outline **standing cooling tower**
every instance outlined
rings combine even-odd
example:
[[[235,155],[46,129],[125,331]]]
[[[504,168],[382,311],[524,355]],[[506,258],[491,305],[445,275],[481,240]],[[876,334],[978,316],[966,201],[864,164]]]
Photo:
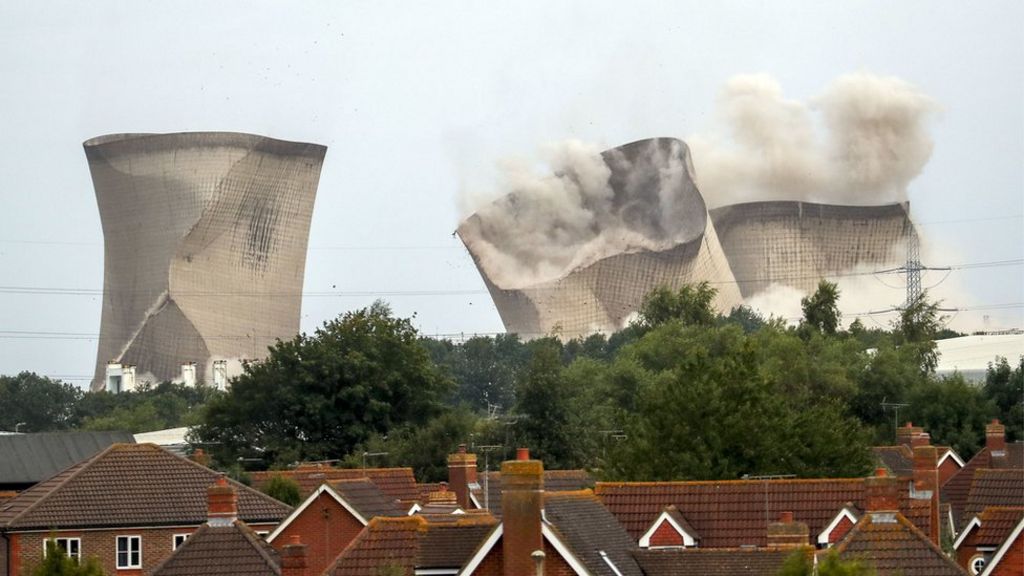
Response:
[[[711,219],[718,233],[722,247],[744,298],[748,298],[767,289],[772,284],[792,287],[809,294],[814,292],[820,279],[866,266],[887,266],[898,262],[908,235],[915,233],[906,204],[874,206],[841,206],[792,201],[766,201],[725,206],[711,210]]]
[[[261,358],[277,338],[288,339],[298,333],[308,233],[325,147],[246,134],[242,133],[118,134],[94,138],[84,143],[96,194],[105,238],[104,298],[94,389],[103,388],[107,362],[135,366],[140,379],[169,380],[178,378],[182,365],[194,362],[209,382],[213,375],[213,364]]]
[[[502,250],[500,239],[495,237],[484,211],[474,214],[460,225],[458,233],[472,255],[496,306],[507,331],[530,337],[552,334],[565,338],[584,336],[597,332],[611,333],[625,326],[648,292],[661,285],[678,288],[685,284],[708,280],[718,290],[715,307],[725,312],[742,302],[703,200],[695,184],[689,150],[685,143],[670,137],[639,141],[606,151],[600,154],[610,171],[608,182],[614,195],[611,202],[619,231],[643,236],[644,241],[581,266],[567,270],[558,278],[537,283],[502,285],[496,278],[502,275],[484,255],[484,248]],[[514,192],[502,202],[506,212],[515,212],[518,202]],[[679,177],[665,178],[665,166],[681,166]],[[504,215],[516,219],[519,214]]]

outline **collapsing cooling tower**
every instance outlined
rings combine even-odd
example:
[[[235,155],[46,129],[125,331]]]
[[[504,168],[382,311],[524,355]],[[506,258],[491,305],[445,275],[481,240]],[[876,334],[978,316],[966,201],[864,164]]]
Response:
[[[600,332],[610,333],[624,327],[648,292],[661,284],[675,288],[707,279],[718,291],[714,306],[724,312],[742,302],[702,197],[696,187],[688,146],[681,141],[669,137],[635,142],[600,153],[605,178],[588,179],[586,175],[572,175],[571,182],[579,185],[581,202],[565,220],[583,213],[591,224],[580,227],[587,233],[578,244],[572,263],[554,275],[509,274],[502,264],[512,259],[518,269],[534,270],[542,267],[526,260],[544,251],[543,244],[534,252],[509,247],[520,240],[514,227],[530,217],[529,196],[515,191],[469,217],[457,230],[479,269],[507,331],[529,337],[550,334],[568,338]],[[564,244],[565,231],[574,223],[555,220],[550,229],[538,235]]]
[[[105,238],[104,298],[94,389],[103,388],[105,367],[109,361],[136,366],[138,374],[159,381],[176,379],[182,364],[194,362],[208,379],[212,362],[262,358],[277,338],[288,339],[298,333],[308,232],[322,163],[327,149],[321,145],[281,141],[253,134],[214,133],[122,134],[97,137],[84,143],[96,194]]]
[[[895,250],[903,246],[910,234],[915,234],[906,203],[877,206],[843,206],[791,201],[768,201],[730,205],[711,210],[711,218],[743,297],[748,298],[767,289],[772,285],[788,286],[809,294],[814,292],[820,278],[831,278],[859,267],[889,266],[894,263]]]

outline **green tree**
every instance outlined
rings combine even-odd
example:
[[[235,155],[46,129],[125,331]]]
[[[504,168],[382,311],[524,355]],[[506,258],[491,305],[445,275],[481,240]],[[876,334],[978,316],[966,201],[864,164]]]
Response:
[[[836,283],[821,279],[813,295],[801,299],[801,306],[803,313],[803,325],[823,334],[832,335],[836,333],[841,315],[838,306],[840,292]]]
[[[951,376],[938,378],[933,376],[920,381],[911,388],[907,397],[906,418],[928,431],[934,444],[952,446],[962,457],[969,458],[984,444],[984,427],[998,411],[995,404],[985,397],[983,389],[966,381],[959,373]]]
[[[637,408],[627,428],[628,439],[619,444],[611,463],[611,476],[636,480],[699,479],[732,479],[747,474],[796,474],[800,476],[857,476],[870,467],[867,439],[858,422],[849,416],[840,402],[819,398],[805,389],[787,388],[777,375],[765,370],[755,343],[735,325],[716,328],[685,327],[678,322],[670,322],[648,333],[642,340],[625,351],[618,361],[631,357],[646,372],[638,391]]]
[[[1024,439],[1024,355],[1017,359],[1015,367],[1012,367],[1006,358],[1000,358],[994,363],[990,364],[987,370],[985,384],[983,388],[984,395],[994,403],[997,411],[997,416],[1006,427],[1007,439],[1011,441],[1018,441]]]
[[[788,558],[777,576],[873,576],[877,573],[872,567],[856,559],[844,560],[833,550],[820,557],[816,567],[812,554],[807,549],[794,551]]]
[[[714,323],[717,316],[712,305],[717,291],[705,281],[695,285],[685,285],[676,292],[665,286],[656,288],[646,295],[639,309],[640,325],[651,328],[672,320],[678,320],[688,325],[699,325],[708,326]]]
[[[271,347],[267,360],[246,365],[243,374],[232,380],[228,393],[212,400],[205,409],[202,422],[194,431],[197,440],[208,444],[219,462],[229,462],[241,457],[259,457],[269,464],[287,464],[299,460],[323,460],[343,457],[374,434],[387,434],[391,429],[404,424],[423,425],[442,410],[441,399],[450,391],[450,382],[431,361],[409,319],[395,318],[386,304],[378,302],[368,308],[352,312],[326,323],[311,336],[304,334]]]
[[[74,406],[82,396],[82,391],[76,386],[29,372],[22,372],[15,376],[0,376],[0,430],[8,431],[37,432],[64,430],[74,426]]]
[[[526,373],[517,386],[517,395],[515,432],[520,445],[528,446],[536,457],[544,460],[547,467],[552,469],[576,467],[579,460],[578,446],[574,445],[571,424],[571,394],[565,385],[559,347],[556,342],[542,342],[536,346]]]
[[[921,368],[930,373],[935,371],[938,361],[938,354],[935,342],[936,337],[942,328],[946,318],[939,315],[939,302],[930,302],[927,298],[927,291],[923,291],[914,301],[909,303],[902,311],[894,327],[900,344],[906,346],[915,352]]]
[[[154,386],[147,384],[136,390],[114,394],[102,391],[86,393],[75,407],[75,418],[81,428],[89,430],[124,430],[134,433],[198,424],[202,407],[213,398],[221,394],[216,388],[202,384],[194,386],[165,382]]]
[[[302,501],[301,494],[301,489],[298,483],[292,479],[284,476],[278,475],[271,478],[264,487],[262,491],[273,498],[292,506],[296,506]]]
[[[68,557],[62,548],[58,547],[55,541],[51,539],[46,542],[46,553],[43,561],[31,571],[31,576],[104,576],[104,573],[96,557],[89,557],[82,562]]]

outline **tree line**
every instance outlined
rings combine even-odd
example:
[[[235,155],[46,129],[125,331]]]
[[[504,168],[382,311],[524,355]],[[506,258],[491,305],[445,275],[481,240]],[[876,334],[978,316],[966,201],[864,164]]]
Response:
[[[494,465],[511,455],[516,446],[527,446],[551,468],[588,468],[602,477],[638,480],[739,478],[745,475],[858,476],[871,471],[870,445],[893,444],[896,423],[882,403],[908,403],[899,416],[929,430],[935,443],[952,446],[966,458],[984,444],[984,424],[994,417],[1004,421],[1011,439],[1022,438],[1024,359],[1000,359],[991,365],[984,385],[971,384],[958,375],[936,376],[936,338],[942,335],[942,317],[925,295],[906,309],[891,328],[867,328],[859,320],[841,329],[836,285],[823,281],[816,292],[802,301],[804,319],[795,327],[740,306],[724,316],[713,311],[714,289],[706,284],[653,290],[645,299],[635,322],[619,332],[563,342],[553,337],[524,341],[511,334],[471,338],[462,343],[420,337],[409,319],[397,318],[384,302],[345,314],[310,333],[273,346],[266,360],[249,364],[226,391],[168,384],[123,394],[85,393],[70,385],[25,373],[0,379],[0,429],[23,421],[22,431],[77,428],[142,430],[191,425],[191,442],[204,448],[221,468],[284,467],[299,461],[336,461],[353,466],[411,465],[422,482],[446,478],[445,457],[459,444],[499,447],[490,457]]]

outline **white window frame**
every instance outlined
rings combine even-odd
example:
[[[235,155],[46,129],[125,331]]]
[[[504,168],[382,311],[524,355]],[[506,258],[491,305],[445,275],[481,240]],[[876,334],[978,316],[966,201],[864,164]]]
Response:
[[[131,569],[140,569],[142,566],[142,539],[141,535],[117,535],[115,543],[115,565],[118,570]],[[121,544],[122,540],[127,541],[127,548],[125,552],[127,556],[127,564],[121,564]],[[135,550],[137,554],[137,558],[136,562],[132,563],[132,542],[136,543]]]
[[[267,530],[258,530],[254,533],[258,536],[266,540],[270,533],[271,532]]]
[[[968,559],[968,571],[974,576],[981,574],[984,570],[987,563],[986,558],[984,554],[977,554]],[[976,566],[979,562],[981,564]]]
[[[53,541],[56,545],[64,550],[65,555],[72,559],[77,563],[80,562],[81,554],[81,537],[55,537],[53,538],[45,538],[43,544],[43,556],[46,557],[47,551],[47,544]],[[71,550],[71,545],[72,541],[76,544],[74,553]],[[64,546],[60,546],[62,541],[64,542]]]
[[[176,550],[192,535],[189,533],[178,533],[172,535],[172,551]]]

